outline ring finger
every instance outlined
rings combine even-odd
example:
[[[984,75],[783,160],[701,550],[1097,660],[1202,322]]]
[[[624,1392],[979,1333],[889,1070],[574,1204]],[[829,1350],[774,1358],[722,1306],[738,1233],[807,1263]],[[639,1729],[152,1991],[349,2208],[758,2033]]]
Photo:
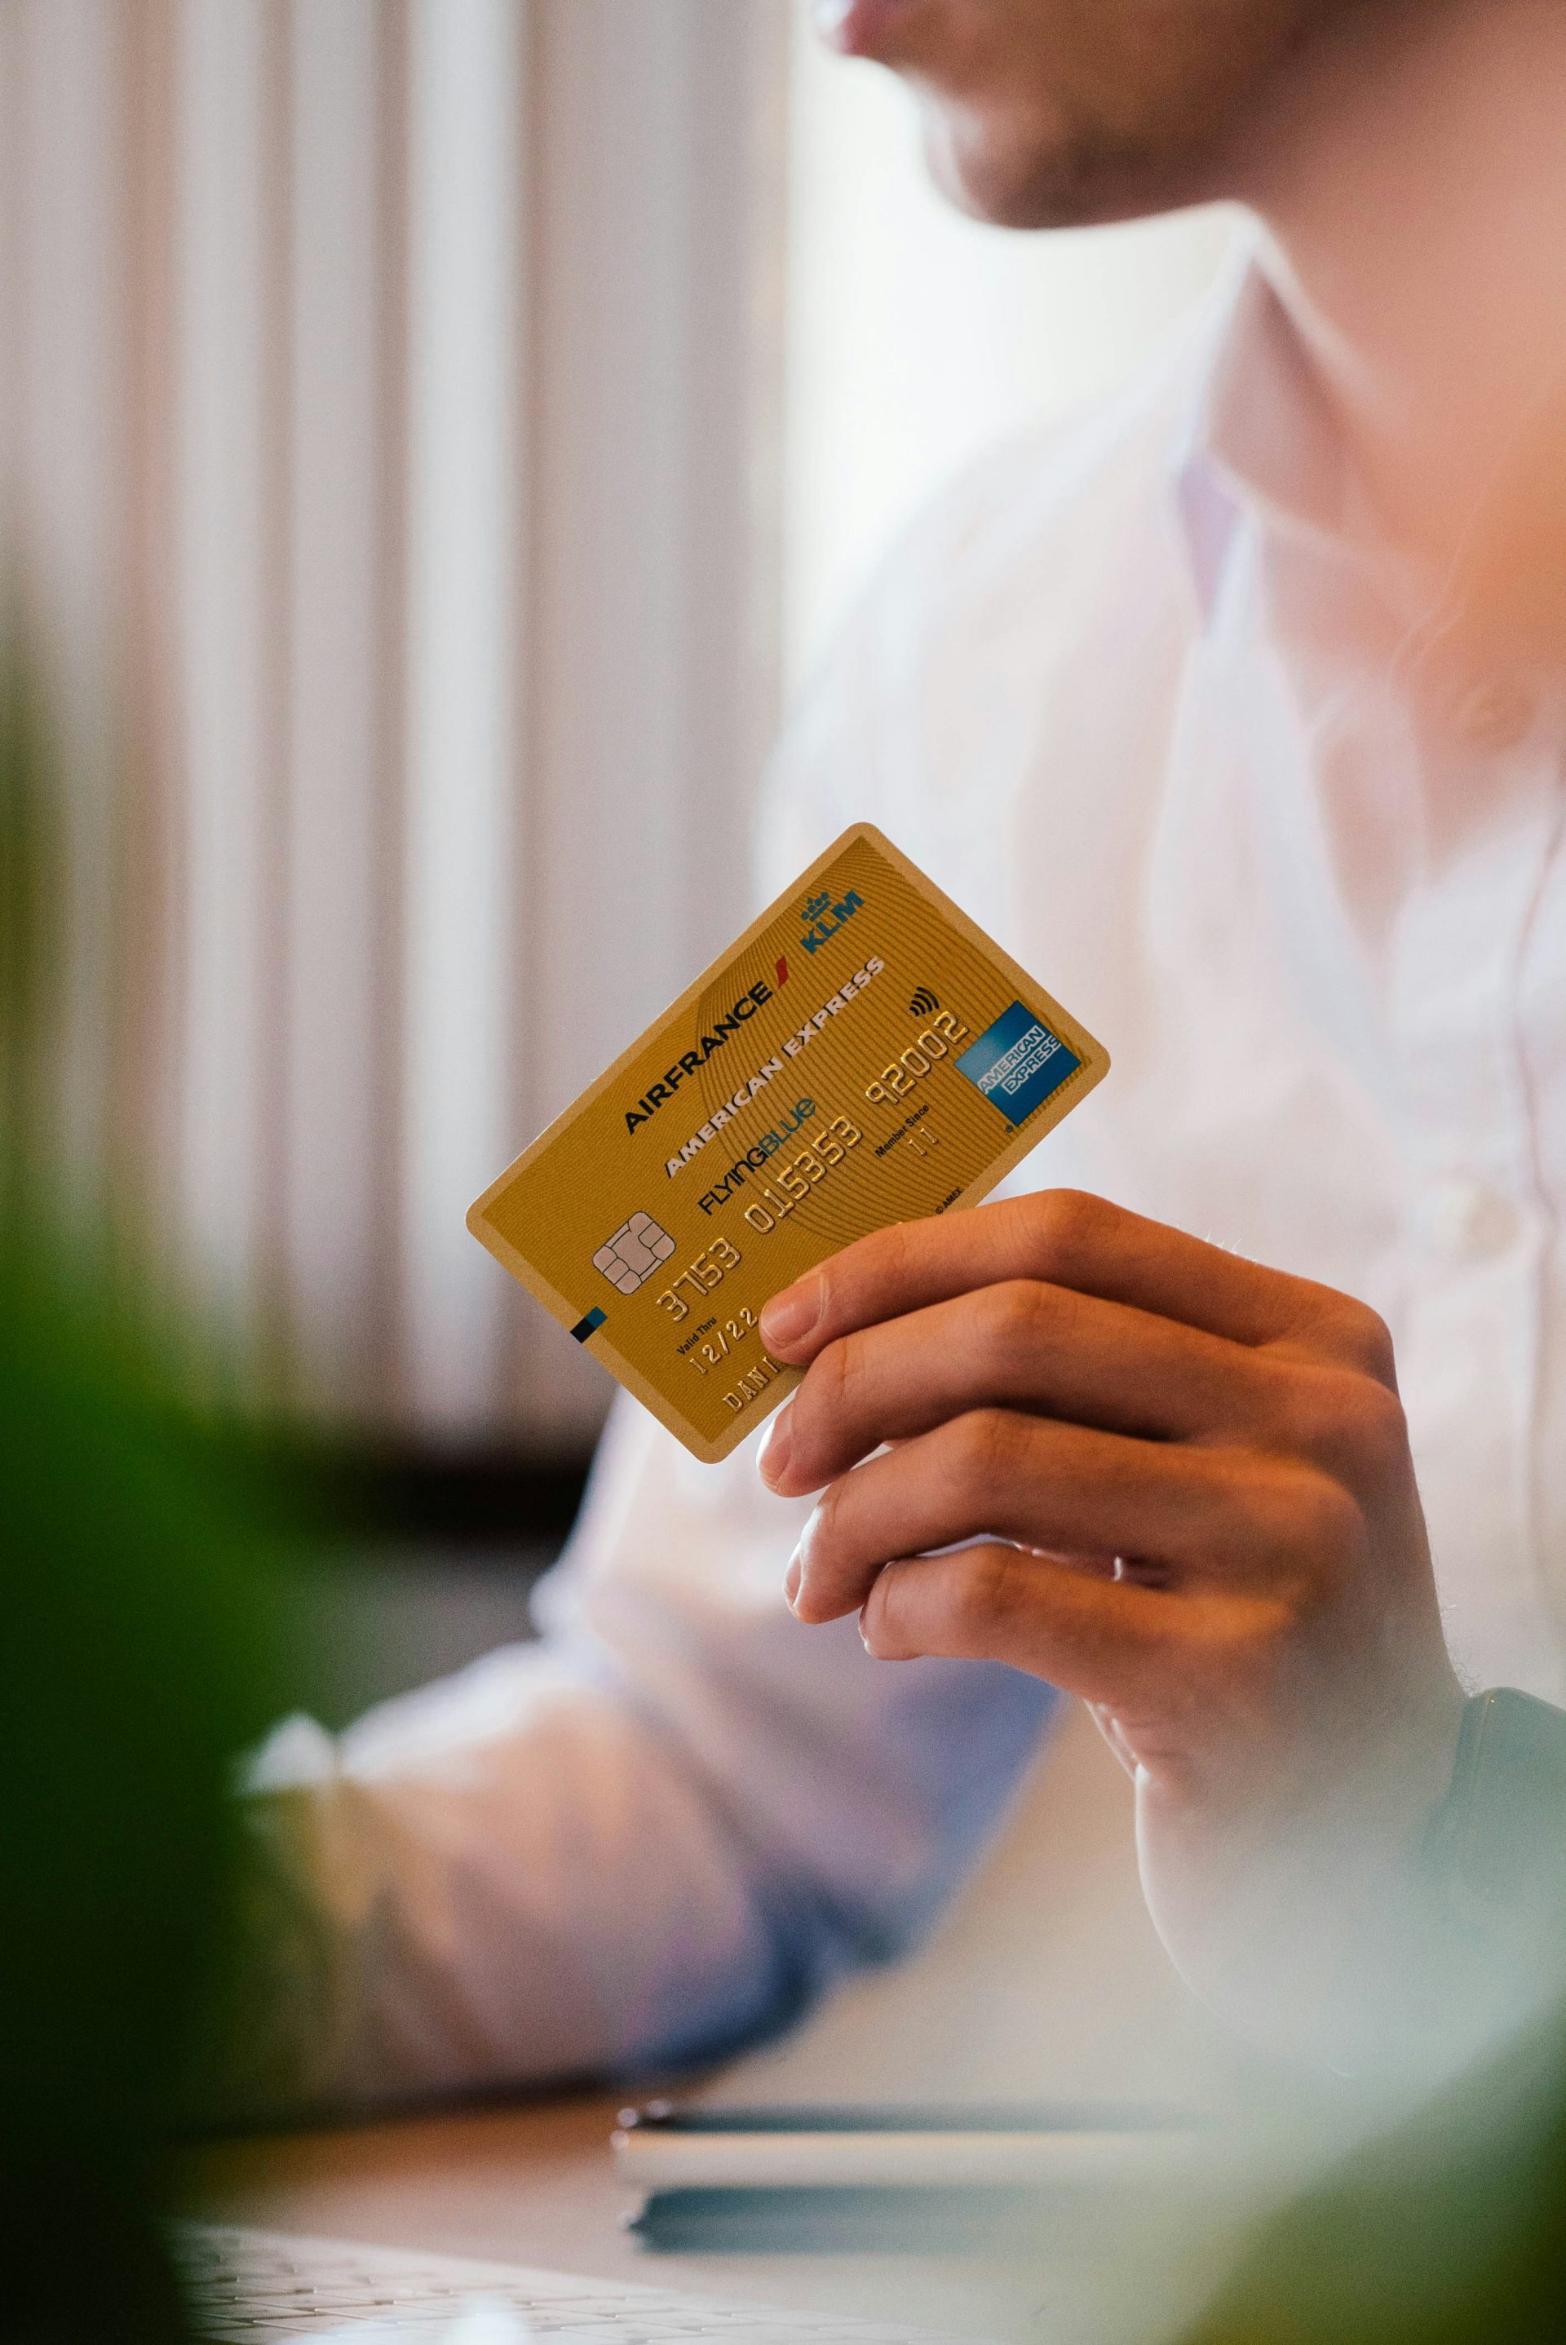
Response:
[[[798,1552],[794,1607],[801,1620],[820,1623],[860,1609],[882,1565],[971,1539],[998,1537],[1054,1554],[1131,1555],[1177,1571],[1254,1554],[1257,1525],[1246,1517],[1245,1494],[1250,1468],[1243,1455],[1157,1444],[1007,1411],[981,1410],[957,1417],[835,1480],[805,1528]]]

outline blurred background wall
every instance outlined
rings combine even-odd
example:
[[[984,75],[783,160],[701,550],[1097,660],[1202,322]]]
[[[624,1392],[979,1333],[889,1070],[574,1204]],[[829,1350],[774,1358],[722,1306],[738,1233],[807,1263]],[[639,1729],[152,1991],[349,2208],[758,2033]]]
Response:
[[[791,0],[0,0],[0,556],[58,736],[67,833],[68,904],[48,1113],[61,1187],[85,1227],[132,1231],[217,1331],[220,1396],[320,1434],[408,1448],[580,1457],[608,1397],[605,1381],[467,1238],[466,1203],[743,922],[752,795],[777,716],[897,518],[994,432],[1073,407],[1121,378],[1204,290],[1232,233],[1216,216],[1048,240],[1007,238],[955,219],[924,186],[903,101],[890,82],[819,56]]]

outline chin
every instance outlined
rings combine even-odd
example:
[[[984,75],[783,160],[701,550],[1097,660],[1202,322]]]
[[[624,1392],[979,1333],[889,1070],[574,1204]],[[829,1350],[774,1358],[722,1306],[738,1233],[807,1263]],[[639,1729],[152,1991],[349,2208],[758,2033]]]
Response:
[[[1064,132],[1041,136],[1035,123],[1026,135],[1008,134],[991,122],[944,107],[924,112],[923,133],[926,163],[941,194],[973,219],[1007,229],[1028,230],[1093,226],[1179,209],[1210,200],[1217,191],[1199,171],[1169,156],[1085,148]]]

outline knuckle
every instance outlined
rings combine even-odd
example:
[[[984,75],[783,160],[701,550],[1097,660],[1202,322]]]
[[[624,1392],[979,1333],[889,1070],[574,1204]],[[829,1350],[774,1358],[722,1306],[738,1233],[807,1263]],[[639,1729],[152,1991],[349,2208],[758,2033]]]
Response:
[[[963,1498],[983,1496],[1010,1475],[1015,1455],[1014,1421],[1003,1410],[985,1409],[970,1412],[952,1422],[947,1449],[947,1472],[953,1488]]]
[[[1011,1280],[987,1290],[982,1312],[984,1345],[990,1359],[1005,1367],[1022,1367],[1036,1356],[1043,1340],[1046,1315],[1044,1290],[1032,1281]]]
[[[1264,1566],[1268,1579],[1289,1579],[1302,1564],[1313,1563],[1320,1551],[1323,1537],[1332,1535],[1327,1515],[1333,1501],[1325,1494],[1331,1487],[1328,1476],[1316,1467],[1290,1461],[1271,1459],[1251,1463],[1238,1514],[1246,1544]]]
[[[1106,1211],[1101,1201],[1085,1191],[1061,1189],[1040,1193],[1033,1201],[1033,1249],[1040,1276],[1051,1282],[1069,1284]]]
[[[1275,1595],[1241,1594],[1226,1590],[1215,1590],[1200,1597],[1192,1609],[1191,1626],[1196,1650],[1216,1665],[1220,1674],[1258,1651],[1265,1652],[1283,1631],[1287,1618],[1287,1605]]]
[[[1373,1308],[1356,1299],[1344,1298],[1334,1331],[1335,1343],[1340,1356],[1368,1377],[1389,1386],[1395,1385],[1395,1346],[1388,1324]]]
[[[1211,1661],[1215,1662],[1226,1682],[1233,1683],[1237,1674],[1266,1709],[1272,1708],[1271,1691],[1290,1675],[1294,1665],[1298,1628],[1296,1609],[1287,1599],[1273,1595],[1223,1603],[1203,1625],[1202,1639]]]
[[[900,1225],[894,1224],[848,1245],[822,1265],[817,1274],[820,1281],[820,1316],[816,1325],[819,1332],[833,1338],[838,1330],[853,1328],[867,1315],[873,1295],[896,1280],[897,1272],[897,1250],[903,1237]]]
[[[877,1236],[863,1266],[868,1275],[866,1283],[878,1291],[901,1291],[914,1268],[917,1242],[914,1235],[916,1225],[898,1222],[891,1224]]]
[[[1284,1409],[1286,1442],[1294,1453],[1355,1481],[1378,1481],[1401,1465],[1407,1454],[1408,1434],[1405,1412],[1394,1390],[1369,1374],[1339,1369],[1326,1369],[1291,1375]]]
[[[1396,1392],[1386,1383],[1367,1377],[1356,1380],[1351,1405],[1346,1412],[1344,1422],[1352,1468],[1360,1475],[1374,1483],[1402,1470],[1408,1459],[1410,1438],[1405,1410]]]
[[[843,1542],[845,1512],[852,1495],[849,1486],[851,1477],[844,1475],[827,1485],[818,1499],[802,1535],[802,1542],[810,1569],[814,1571],[830,1568]]]
[[[1013,1609],[1016,1569],[1011,1549],[988,1545],[969,1549],[952,1558],[950,1609],[952,1620],[963,1645],[984,1644],[988,1635]]]
[[[852,1404],[861,1379],[862,1359],[861,1348],[852,1336],[833,1339],[817,1358],[805,1380],[806,1387],[814,1386],[814,1406],[819,1431],[826,1433],[841,1420]]]
[[[1365,1525],[1358,1503],[1341,1482],[1326,1473],[1304,1472],[1292,1478],[1285,1505],[1292,1527],[1291,1548],[1297,1556],[1321,1564],[1334,1564],[1351,1556],[1363,1540]]]
[[[1285,1454],[1314,1461],[1331,1449],[1337,1419],[1335,1399],[1327,1389],[1327,1378],[1310,1370],[1299,1370],[1292,1367],[1282,1371],[1276,1401],[1275,1434]]]
[[[910,1240],[905,1222],[892,1222],[879,1232],[865,1255],[865,1268],[876,1278],[894,1286],[907,1267],[907,1257],[910,1253]]]
[[[791,1474],[810,1471],[831,1440],[831,1429],[840,1412],[839,1385],[842,1369],[836,1354],[839,1347],[833,1344],[817,1357],[806,1372],[789,1406],[791,1439],[789,1463]]]

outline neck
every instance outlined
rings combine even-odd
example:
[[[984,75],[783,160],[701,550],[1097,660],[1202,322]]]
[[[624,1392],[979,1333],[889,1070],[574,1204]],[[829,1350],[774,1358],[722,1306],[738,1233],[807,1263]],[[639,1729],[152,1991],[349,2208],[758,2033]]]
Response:
[[[1566,569],[1566,9],[1558,0],[1361,0],[1319,44],[1243,167],[1244,190],[1266,225],[1268,269],[1312,355],[1359,472],[1390,534],[1483,619],[1540,639],[1555,660],[1566,654],[1566,609],[1556,582]]]

